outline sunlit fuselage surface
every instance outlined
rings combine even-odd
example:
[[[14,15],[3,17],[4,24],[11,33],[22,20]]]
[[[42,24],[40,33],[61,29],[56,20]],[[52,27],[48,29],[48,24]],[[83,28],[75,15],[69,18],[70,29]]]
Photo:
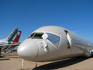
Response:
[[[84,56],[91,56],[91,54],[93,51],[93,44],[92,44],[86,39],[66,29],[61,27],[55,26],[44,26],[46,27],[42,27],[33,32],[27,39],[22,42],[18,48],[17,53],[18,51],[18,55],[22,58],[26,60],[35,61],[37,62],[38,60],[38,62],[43,61],[51,61],[60,59],[69,57]],[[87,44],[91,44],[91,46],[89,45]]]

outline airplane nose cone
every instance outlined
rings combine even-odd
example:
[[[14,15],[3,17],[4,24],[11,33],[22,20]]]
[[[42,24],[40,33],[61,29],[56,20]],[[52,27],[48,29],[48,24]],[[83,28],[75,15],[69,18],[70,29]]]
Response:
[[[18,55],[22,58],[26,60],[34,60],[36,58],[38,51],[38,47],[37,43],[33,42],[31,41],[33,40],[28,40],[30,39],[26,40],[20,44],[17,50]]]

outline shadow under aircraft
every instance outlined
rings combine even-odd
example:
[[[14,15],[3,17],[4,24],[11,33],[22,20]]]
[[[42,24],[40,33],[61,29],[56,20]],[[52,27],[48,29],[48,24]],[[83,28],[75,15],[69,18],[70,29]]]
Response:
[[[55,62],[54,62],[40,66],[33,69],[34,70],[50,70],[55,69],[62,68],[75,64],[88,59],[89,58],[70,58],[68,59],[63,60]]]

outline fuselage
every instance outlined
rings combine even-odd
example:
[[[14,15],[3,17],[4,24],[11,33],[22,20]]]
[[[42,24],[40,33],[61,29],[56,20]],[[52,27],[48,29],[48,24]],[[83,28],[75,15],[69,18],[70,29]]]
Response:
[[[11,43],[13,42],[9,41],[7,40],[9,39],[1,39],[0,41],[0,45],[12,44]]]
[[[62,27],[56,26],[44,26],[46,27],[42,27],[34,31],[27,39],[22,42],[18,48],[17,53],[18,51],[18,55],[22,58],[26,60],[38,62],[49,61],[57,60],[70,57],[85,56],[91,56],[91,55],[93,52],[93,42],[90,41],[81,36],[77,35],[77,34],[72,32],[69,30]]]

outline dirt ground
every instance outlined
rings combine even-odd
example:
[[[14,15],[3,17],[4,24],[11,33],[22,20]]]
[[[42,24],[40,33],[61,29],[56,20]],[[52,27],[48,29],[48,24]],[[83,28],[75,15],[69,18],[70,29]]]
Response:
[[[36,63],[35,62],[27,61],[24,60],[24,64],[25,63],[23,67],[22,64],[22,59],[18,56],[16,52],[12,53],[8,53],[10,54],[6,53],[6,54],[3,53],[1,54],[5,56],[2,58],[0,58],[0,70],[93,70],[93,57],[89,58],[72,58],[64,59],[59,61],[53,62],[45,62],[37,63],[37,68],[35,68]]]

